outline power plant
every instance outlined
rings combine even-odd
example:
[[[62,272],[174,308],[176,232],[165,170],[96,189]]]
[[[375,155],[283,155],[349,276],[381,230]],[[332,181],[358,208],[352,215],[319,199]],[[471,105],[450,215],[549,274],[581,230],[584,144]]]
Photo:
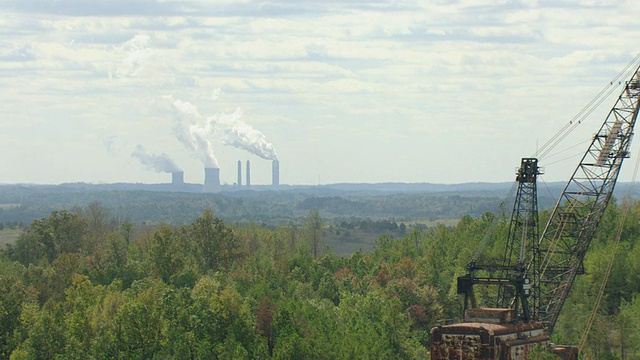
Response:
[[[271,186],[278,186],[280,182],[279,171],[279,160],[272,160],[272,181]],[[238,160],[237,165],[237,180],[235,186],[239,187],[239,188],[243,186],[242,160]],[[245,179],[244,183],[246,187],[251,187],[251,164],[250,159],[246,161],[245,175],[246,179]]]
[[[274,186],[278,186],[279,184],[279,161],[276,159],[275,158],[272,162],[272,185]]]
[[[250,175],[250,162],[248,159],[246,162],[246,185],[247,187],[251,186]]]
[[[220,168],[216,167],[204,167],[204,182],[202,188],[202,192],[209,193],[218,192],[223,190],[223,186],[220,179]],[[189,184],[185,183],[184,175],[184,171],[178,170],[171,172],[172,180],[170,184],[166,184],[163,186],[170,186],[171,191],[194,191],[193,185],[194,187],[198,184]],[[246,160],[246,169],[245,167],[246,177],[243,182],[243,161],[238,159],[237,166],[237,182],[234,186],[237,188],[242,188],[244,183],[245,187],[251,187],[251,164],[250,160]],[[272,179],[271,186],[280,186],[279,169],[279,160],[272,160]]]
[[[172,185],[176,186],[180,186],[184,185],[184,172],[182,171],[175,171],[171,173],[172,175]]]
[[[210,193],[220,191],[221,186],[220,181],[220,168],[204,168],[205,174],[203,189],[203,192]]]
[[[206,118],[199,114],[197,107],[189,102],[178,99],[171,100],[175,123],[173,128],[176,139],[180,141],[193,156],[201,160],[205,168],[205,176],[204,191],[222,190],[220,182],[218,161],[215,155],[215,150],[210,137],[216,137],[224,140],[224,145],[229,145],[248,152],[265,160],[276,160],[277,156],[274,146],[266,140],[265,135],[240,119],[240,113],[230,117],[226,120],[218,122],[202,121]],[[158,172],[169,172],[178,169],[170,158],[164,153],[159,155],[146,153],[140,145],[133,154],[142,164]],[[250,161],[246,161],[246,187],[251,187]],[[279,184],[278,162],[274,163],[273,184]],[[241,164],[239,162],[237,187],[242,187],[242,173]],[[214,174],[214,168],[216,168],[217,174]]]

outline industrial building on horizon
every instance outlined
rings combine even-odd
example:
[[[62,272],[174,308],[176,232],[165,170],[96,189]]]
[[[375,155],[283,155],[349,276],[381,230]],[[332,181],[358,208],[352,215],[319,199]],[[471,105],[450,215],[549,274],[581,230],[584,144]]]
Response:
[[[175,171],[171,173],[172,175],[172,185],[176,186],[180,186],[184,185],[184,172],[182,171]]]
[[[272,185],[275,186],[279,186],[279,161],[276,159],[275,158],[272,162]]]
[[[220,179],[220,168],[214,167],[206,167],[204,170],[204,182],[201,190],[206,193],[211,193],[221,191],[222,187]],[[184,171],[180,170],[178,171],[171,172],[172,178],[171,185],[174,190],[179,191],[182,189],[186,189],[187,184],[184,181]],[[279,165],[279,160],[272,160],[272,179],[271,186],[280,186]],[[251,187],[251,165],[250,160],[246,160],[245,177],[244,187]],[[242,160],[238,160],[237,167],[237,180],[236,187],[243,187]]]
[[[249,187],[251,186],[250,175],[250,162],[248,159],[246,162],[246,186]]]
[[[205,174],[203,188],[203,192],[208,193],[216,192],[221,190],[220,177],[220,168],[204,168]]]

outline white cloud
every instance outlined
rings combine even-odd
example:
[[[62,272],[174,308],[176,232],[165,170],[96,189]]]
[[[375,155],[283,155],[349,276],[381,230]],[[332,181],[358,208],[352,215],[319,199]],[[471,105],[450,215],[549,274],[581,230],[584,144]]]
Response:
[[[150,36],[143,34],[135,36],[120,47],[117,48],[117,52],[123,57],[115,72],[117,77],[135,77],[143,70],[149,61],[152,54],[152,50],[149,47],[151,40]]]
[[[628,40],[640,36],[633,10],[639,8],[638,2],[552,1],[328,1],[324,2],[190,1],[97,1],[92,9],[80,0],[63,0],[55,8],[52,1],[40,0],[31,3],[14,0],[1,2],[0,39],[0,111],[7,115],[0,126],[18,140],[32,127],[57,129],[52,137],[46,130],[34,135],[44,151],[52,152],[71,133],[97,140],[65,144],[65,151],[108,162],[118,161],[117,157],[102,157],[106,152],[102,139],[112,136],[129,148],[138,144],[163,144],[153,149],[175,156],[187,174],[201,170],[201,163],[172,136],[172,108],[157,100],[166,94],[194,102],[202,114],[230,113],[239,106],[279,150],[285,182],[315,183],[319,174],[328,181],[431,181],[435,182],[498,181],[509,179],[519,157],[529,155],[535,139],[551,136],[550,128],[559,127],[633,57]],[[465,169],[465,156],[478,150],[495,161],[496,170],[477,169],[470,180],[467,171],[427,171],[452,162]],[[47,167],[46,163],[34,157],[19,165],[0,161],[13,174],[21,172],[44,182],[26,167]],[[222,170],[246,155],[233,149],[222,148],[212,140]],[[110,163],[81,179],[56,177],[62,180],[121,181],[118,171],[104,178],[104,168],[118,168]],[[129,160],[130,151],[118,160],[131,162],[131,181],[157,179]],[[385,174],[365,168],[381,165],[380,159],[393,159],[397,170]],[[418,161],[426,170],[413,172],[404,179],[402,169]],[[11,150],[31,153],[26,140],[10,142],[24,145]],[[317,147],[304,145],[310,140],[327,145],[319,156]],[[344,156],[339,152],[352,146],[360,153]],[[433,144],[432,155],[425,158],[425,144]],[[327,177],[336,167],[345,172]],[[312,170],[306,159],[317,160]],[[500,154],[518,154],[513,160]],[[384,152],[375,148],[376,144],[384,144]],[[358,159],[357,171],[350,165]],[[90,160],[78,160],[84,167]],[[365,179],[366,172],[377,176]]]

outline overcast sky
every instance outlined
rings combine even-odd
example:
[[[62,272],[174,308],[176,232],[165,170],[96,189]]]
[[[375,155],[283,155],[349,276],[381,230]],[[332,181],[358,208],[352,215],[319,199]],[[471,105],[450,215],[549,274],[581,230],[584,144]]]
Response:
[[[0,183],[127,182],[169,182],[170,176],[146,160],[168,160],[185,171],[186,182],[202,182],[204,164],[220,166],[222,183],[234,184],[238,160],[251,160],[253,184],[270,183],[271,157],[280,159],[281,184],[320,184],[344,182],[418,182],[447,183],[512,181],[521,157],[531,156],[603,88],[640,50],[639,1],[553,0],[404,1],[360,0],[287,1],[283,0],[0,0]],[[566,139],[567,154],[541,160],[547,181],[566,180],[578,159],[556,162],[586,149],[585,141],[598,129],[614,98]]]

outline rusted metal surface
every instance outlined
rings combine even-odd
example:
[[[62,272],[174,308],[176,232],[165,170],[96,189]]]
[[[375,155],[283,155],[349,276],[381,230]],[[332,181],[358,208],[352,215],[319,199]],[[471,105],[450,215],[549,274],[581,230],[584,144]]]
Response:
[[[559,345],[554,347],[553,351],[560,359],[565,360],[578,360],[579,350],[577,346],[561,346]]]
[[[549,346],[549,338],[545,332],[543,323],[534,323],[504,324],[482,323],[465,323],[436,327],[431,330],[431,360],[526,360],[530,352],[538,345]]]
[[[521,359],[528,359],[531,352],[536,346],[540,345],[544,346],[549,344],[550,338],[546,335],[542,335],[526,339],[508,340],[504,342],[500,359],[510,360]]]
[[[515,313],[513,309],[489,308],[470,308],[465,311],[464,317],[464,321],[468,323],[471,322],[486,323],[499,324],[503,324],[512,322],[515,318]]]

